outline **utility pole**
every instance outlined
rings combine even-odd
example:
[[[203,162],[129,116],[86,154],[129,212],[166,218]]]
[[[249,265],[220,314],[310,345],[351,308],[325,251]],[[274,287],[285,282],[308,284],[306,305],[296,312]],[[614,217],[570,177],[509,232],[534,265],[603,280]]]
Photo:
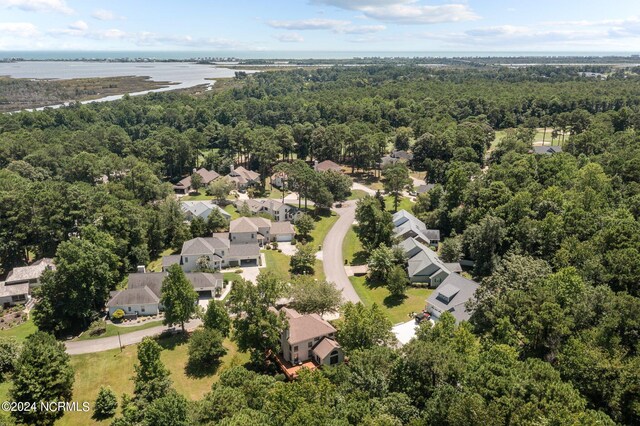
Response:
[[[119,344],[121,352],[123,351],[123,349],[122,345],[119,331],[116,333],[118,334]]]

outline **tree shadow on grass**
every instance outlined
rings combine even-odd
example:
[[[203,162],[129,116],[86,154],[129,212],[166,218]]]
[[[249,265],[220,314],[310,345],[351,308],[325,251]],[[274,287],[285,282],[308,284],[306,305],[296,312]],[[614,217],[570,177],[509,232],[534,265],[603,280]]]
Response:
[[[392,308],[400,305],[404,303],[404,302],[407,297],[406,295],[388,295],[383,301],[384,306],[388,308]]]
[[[188,377],[193,378],[200,378],[209,377],[215,375],[219,368],[221,364],[219,361],[211,364],[206,364],[187,362],[187,365],[185,367],[185,373]]]
[[[368,253],[366,251],[362,250],[354,254],[354,257],[351,263],[351,265],[363,265],[367,264],[368,257]]]
[[[176,347],[187,343],[188,341],[188,333],[179,332],[175,334],[163,333],[156,339],[158,344],[164,349],[171,350],[175,349]]]
[[[385,287],[385,283],[381,281],[372,279],[369,277],[367,277],[365,281],[366,286],[371,289],[376,289],[380,287]]]

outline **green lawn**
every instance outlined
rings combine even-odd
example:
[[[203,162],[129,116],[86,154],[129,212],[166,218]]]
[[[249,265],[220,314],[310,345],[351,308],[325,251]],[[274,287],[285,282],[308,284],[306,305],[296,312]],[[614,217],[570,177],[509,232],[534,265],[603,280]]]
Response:
[[[0,330],[0,337],[15,337],[19,341],[25,341],[26,337],[36,332],[38,327],[34,324],[32,319],[28,319],[27,321],[17,326],[7,330]]]
[[[392,297],[387,289],[381,286],[375,287],[369,287],[365,281],[365,277],[350,277],[351,282],[360,298],[365,305],[369,306],[376,303],[383,308],[388,318],[395,324],[408,321],[412,312],[418,312],[423,310],[425,306],[425,302],[433,290],[424,288],[415,288],[411,287],[408,289],[404,298],[399,300]]]
[[[351,191],[351,194],[348,198],[348,200],[358,200],[365,197],[367,195],[368,195],[365,191],[356,189]]]
[[[174,250],[170,248],[163,251],[158,258],[150,262],[147,266],[147,271],[152,272],[161,272],[162,270],[162,258],[169,255],[174,254]]]
[[[338,219],[337,213],[331,212],[331,215],[321,216],[316,217],[315,228],[311,233],[312,241],[311,243],[318,246],[322,245],[325,237],[328,232]]]
[[[408,197],[400,196],[398,206],[398,210],[407,210],[408,212],[412,212],[412,208],[414,204]],[[394,210],[394,201],[393,197],[389,195],[390,196],[385,196],[385,201],[387,210],[393,212]]]
[[[231,216],[231,220],[233,220],[239,218],[240,216],[237,211],[236,207],[232,204],[228,204],[230,205],[225,206],[224,210],[230,214]]]
[[[75,340],[90,340],[113,336],[117,335],[118,333],[123,334],[130,333],[136,331],[143,330],[154,327],[162,325],[162,320],[155,320],[153,321],[147,321],[139,325],[133,326],[117,326],[110,323],[106,323],[106,329],[105,333],[98,335],[93,336],[86,332]]]
[[[203,189],[202,192],[197,195],[188,195],[181,198],[179,199],[182,201],[196,201],[213,200],[213,197],[211,196],[206,195],[206,192],[205,194]]]
[[[289,280],[291,276],[289,272],[290,266],[290,257],[275,250],[264,250],[265,258],[267,266],[266,269],[277,273],[285,280]],[[325,278],[322,261],[316,260],[314,268],[314,276],[318,279],[323,279]]]
[[[242,277],[238,274],[234,272],[223,272],[223,279],[227,281],[236,281],[241,279]]]
[[[75,381],[73,391],[73,401],[89,401],[93,405],[98,391],[101,385],[110,386],[118,396],[118,401],[124,392],[133,393],[133,383],[130,379],[134,374],[134,366],[137,362],[137,345],[132,345],[124,348],[122,352],[118,349],[90,354],[71,356],[71,363],[75,371]],[[238,353],[236,345],[227,339],[224,344],[229,352],[222,358],[220,366],[216,372],[204,377],[194,377],[186,374],[186,365],[188,357],[188,346],[186,341],[181,335],[159,341],[164,349],[161,354],[161,359],[170,372],[174,388],[189,399],[199,399],[210,390],[212,384],[217,380],[219,373],[233,366],[246,364],[249,359],[248,354]],[[80,413],[69,412],[55,425],[79,425],[110,424],[111,420],[97,422],[91,419],[91,413]],[[3,385],[0,389],[0,397],[4,388]]]
[[[366,264],[367,258],[367,253],[363,249],[362,245],[352,226],[347,233],[344,240],[342,249],[344,258],[348,260],[350,265],[361,265]]]

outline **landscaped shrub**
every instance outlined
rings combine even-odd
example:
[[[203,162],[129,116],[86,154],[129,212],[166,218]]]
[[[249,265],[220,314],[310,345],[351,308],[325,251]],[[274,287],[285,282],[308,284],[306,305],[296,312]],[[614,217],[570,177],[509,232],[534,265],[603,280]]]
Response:
[[[93,418],[100,420],[104,419],[109,418],[115,415],[118,406],[116,394],[109,388],[101,387],[98,394],[97,398],[95,402]]]
[[[118,309],[111,315],[111,319],[115,321],[120,321],[124,317],[125,313],[122,309]]]
[[[238,269],[236,270],[235,271],[236,274],[240,274],[244,271],[242,269]]]

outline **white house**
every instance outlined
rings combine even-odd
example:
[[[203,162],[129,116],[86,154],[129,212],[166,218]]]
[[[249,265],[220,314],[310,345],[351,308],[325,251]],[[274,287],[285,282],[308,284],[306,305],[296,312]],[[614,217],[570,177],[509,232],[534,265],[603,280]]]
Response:
[[[232,216],[226,211],[216,204],[208,200],[203,200],[201,201],[181,201],[180,206],[187,220],[187,221],[191,221],[195,217],[199,217],[206,220],[213,211],[217,210],[225,219],[230,220]]]
[[[275,199],[249,199],[247,200],[239,200],[235,202],[235,206],[239,211],[244,205],[254,214],[269,214],[275,222],[289,221],[294,220],[298,214],[298,209],[294,207]]]
[[[29,289],[32,289],[41,285],[40,279],[43,273],[47,270],[55,270],[53,259],[47,258],[42,258],[28,266],[21,267],[17,267],[10,271],[6,279],[5,284],[7,286],[11,286],[25,283],[29,283]]]
[[[30,297],[29,295],[30,291],[29,283],[27,282],[19,284],[7,285],[3,281],[0,285],[0,304],[4,309],[20,304],[26,304]]]
[[[128,315],[136,315],[140,316],[151,315],[155,315],[164,309],[160,302],[162,296],[161,291],[163,279],[168,275],[165,271],[159,273],[137,273],[129,275],[126,289],[112,292],[111,298],[106,305],[109,311],[109,315],[112,315],[116,310],[121,309]],[[218,273],[214,274],[210,273],[185,273],[186,277],[200,297],[207,299],[215,297],[217,292],[223,288],[223,275]]]

